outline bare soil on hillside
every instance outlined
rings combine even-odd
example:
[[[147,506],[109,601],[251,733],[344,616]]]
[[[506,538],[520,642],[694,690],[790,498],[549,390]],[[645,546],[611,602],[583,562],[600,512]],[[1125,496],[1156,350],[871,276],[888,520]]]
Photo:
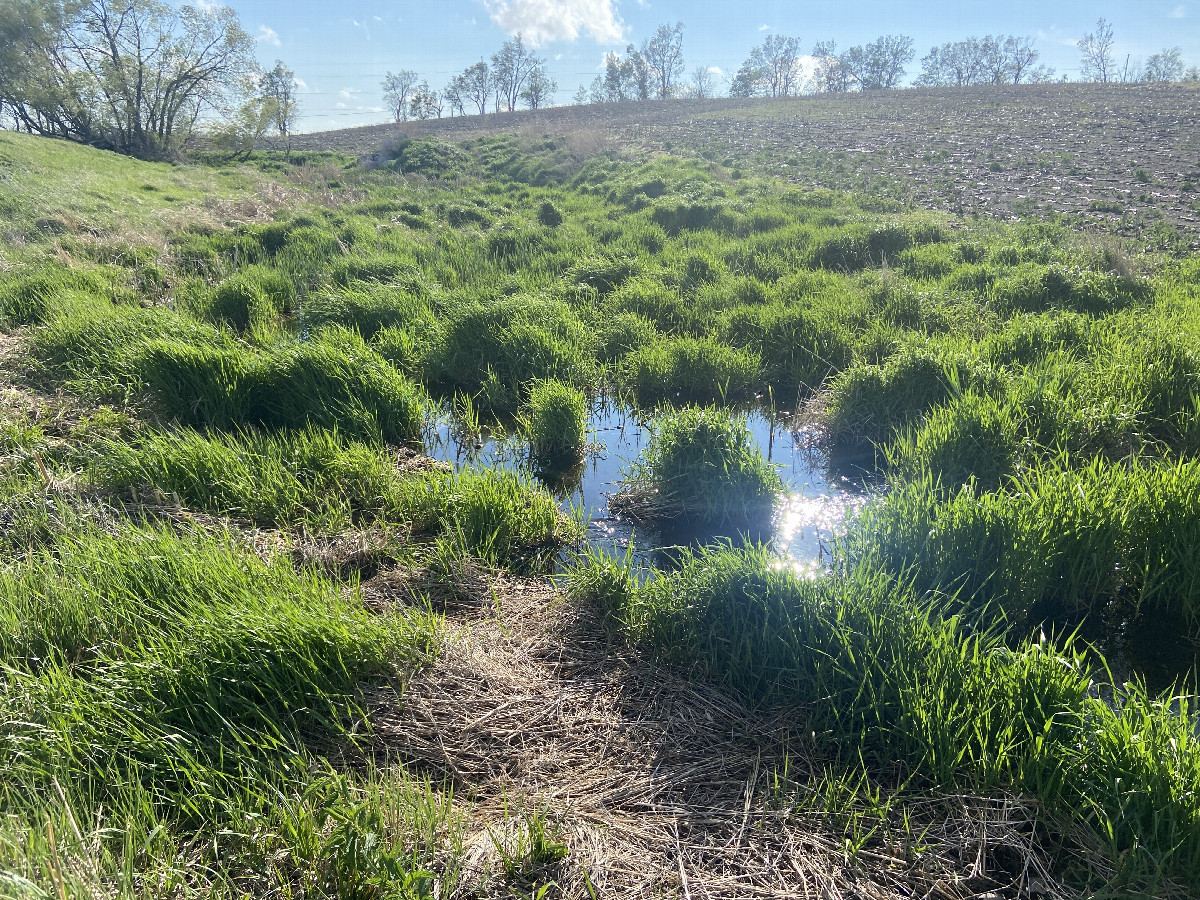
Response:
[[[748,172],[765,173],[808,185],[863,192],[920,208],[1013,220],[1065,215],[1075,227],[1141,239],[1148,244],[1176,250],[1200,250],[1200,84],[1146,85],[1059,84],[923,89],[768,100],[661,101],[568,107],[366,127],[296,136],[295,148],[371,155],[403,136],[435,135],[451,141],[498,133],[600,133],[621,147],[699,156]]]

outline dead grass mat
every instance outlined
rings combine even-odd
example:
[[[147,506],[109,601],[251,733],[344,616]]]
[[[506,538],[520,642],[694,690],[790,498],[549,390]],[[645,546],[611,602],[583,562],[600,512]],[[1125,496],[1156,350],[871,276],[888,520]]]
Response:
[[[795,712],[757,713],[712,686],[688,682],[609,641],[596,612],[576,607],[549,583],[492,574],[446,596],[450,638],[440,657],[406,684],[402,702],[382,690],[368,705],[381,752],[435,779],[445,779],[469,805],[463,864],[451,896],[512,896],[497,845],[522,811],[541,810],[556,826],[570,853],[538,873],[527,886],[554,884],[547,896],[665,897],[932,898],[1068,896],[1051,878],[1046,855],[1036,840],[1035,806],[1010,799],[944,795],[905,806],[916,833],[906,847],[901,827],[883,828],[855,858],[846,852],[843,825],[806,803],[821,772],[795,725]],[[408,576],[396,571],[363,584],[369,603],[401,602],[413,596]]]

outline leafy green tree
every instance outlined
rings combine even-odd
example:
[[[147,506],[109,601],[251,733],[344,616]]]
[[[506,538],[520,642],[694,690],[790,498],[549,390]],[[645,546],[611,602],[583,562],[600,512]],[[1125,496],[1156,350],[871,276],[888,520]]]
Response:
[[[839,93],[848,91],[852,87],[850,76],[837,52],[837,46],[834,40],[818,42],[810,52],[815,61],[815,70],[813,78],[813,87],[816,91],[826,93]]]
[[[800,91],[800,70],[799,66],[800,44],[797,38],[773,34],[767,36],[761,45],[754,48],[735,76],[731,91],[732,96],[754,96],[758,95],[776,97],[793,95]]]
[[[20,127],[34,133],[73,140],[143,158],[166,158],[181,149],[204,116],[224,115],[250,93],[257,71],[253,42],[229,7],[220,6],[170,6],[158,0],[0,0],[0,101]]]
[[[464,102],[469,102],[474,105],[478,114],[482,115],[487,112],[487,104],[493,89],[491,73],[487,63],[482,60],[470,66],[459,76],[462,80],[461,89]]]
[[[884,90],[898,87],[905,74],[905,68],[915,55],[912,38],[901,35],[886,35],[866,45],[852,47],[839,57],[839,61],[851,83],[856,84],[860,90]]]
[[[674,97],[684,70],[684,58],[682,48],[683,22],[676,22],[674,26],[663,24],[658,27],[653,36],[643,42],[638,57],[644,61],[653,77],[653,89],[659,99]]]
[[[286,155],[290,157],[292,133],[299,109],[299,104],[296,98],[296,79],[293,71],[277,59],[273,68],[264,74],[261,84],[261,96],[274,102],[274,115],[273,124],[278,134],[285,142]]]
[[[271,97],[256,97],[248,100],[228,119],[211,130],[210,139],[212,146],[236,159],[247,159],[264,137],[277,122],[278,102]]]
[[[421,82],[414,90],[409,100],[411,117],[421,120],[441,118],[444,109],[440,96],[437,91],[433,90],[427,80]]]
[[[544,62],[524,44],[522,36],[519,32],[515,37],[504,42],[502,48],[493,55],[491,65],[492,80],[497,100],[497,108],[502,103],[509,112],[516,109],[531,71]]]

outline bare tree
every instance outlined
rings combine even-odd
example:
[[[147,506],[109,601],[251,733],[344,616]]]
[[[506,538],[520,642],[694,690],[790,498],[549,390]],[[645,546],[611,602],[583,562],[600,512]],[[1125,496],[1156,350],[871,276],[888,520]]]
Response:
[[[294,72],[277,59],[273,68],[264,74],[261,84],[261,93],[264,98],[271,99],[275,103],[273,124],[280,137],[284,139],[286,155],[290,157],[292,131],[298,114],[299,106],[295,96],[296,82]]]
[[[749,96],[762,95],[776,97],[798,93],[800,72],[799,68],[800,44],[797,38],[773,34],[767,36],[761,45],[753,48],[749,56],[739,69],[731,86],[731,96]]]
[[[498,52],[492,56],[491,72],[497,100],[497,108],[502,102],[508,111],[515,110],[531,70],[542,61],[524,44],[522,36],[519,32],[514,38],[506,41]]]
[[[652,37],[643,42],[639,56],[653,73],[654,89],[660,99],[668,98],[674,95],[684,71],[684,58],[682,49],[683,23],[677,21],[674,26],[664,24],[659,26]]]
[[[1148,82],[1175,82],[1183,80],[1184,68],[1180,47],[1164,48],[1157,53],[1151,55],[1146,61],[1141,80]]]
[[[687,90],[687,95],[693,99],[708,99],[714,97],[716,93],[716,81],[714,73],[708,66],[701,65],[694,68]]]
[[[487,104],[493,88],[491,74],[486,61],[481,60],[465,69],[459,77],[461,81],[461,94],[465,102],[469,102],[474,105],[478,114],[483,115],[487,110]]]
[[[864,46],[852,47],[840,56],[839,60],[850,80],[863,90],[895,89],[905,75],[905,67],[915,56],[912,38],[901,35],[885,35]]]
[[[392,113],[395,122],[399,123],[407,120],[409,113],[409,101],[410,95],[418,82],[418,76],[416,72],[404,69],[394,74],[388,71],[381,85],[383,89],[383,99]]]
[[[1081,76],[1083,80],[1104,83],[1114,80],[1117,74],[1113,53],[1114,37],[1111,25],[1102,16],[1097,22],[1096,31],[1085,35],[1077,44],[1082,54],[1081,67]]]
[[[423,81],[413,90],[410,100],[410,113],[415,118],[423,120],[435,118],[441,118],[443,111],[440,95],[430,87],[428,81]]]
[[[815,61],[815,69],[812,81],[812,89],[817,92],[838,93],[848,91],[851,86],[850,76],[843,65],[837,51],[836,41],[817,42],[810,53]]]
[[[247,95],[258,67],[253,58],[254,43],[229,7],[169,6],[157,0],[0,0],[0,104],[26,131],[69,139],[149,159],[167,157],[184,145],[201,116],[210,111],[225,115]]]
[[[526,80],[525,86],[521,94],[521,98],[529,108],[534,110],[544,107],[558,89],[557,82],[548,75],[545,68],[544,62],[539,60],[531,69]]]

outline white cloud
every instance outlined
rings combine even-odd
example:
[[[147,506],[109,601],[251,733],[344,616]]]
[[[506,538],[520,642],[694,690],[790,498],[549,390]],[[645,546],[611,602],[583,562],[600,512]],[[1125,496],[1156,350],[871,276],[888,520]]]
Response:
[[[362,93],[361,89],[348,88],[344,88],[339,91],[339,97],[343,100],[347,100],[347,101],[356,99],[356,95],[361,94]]]
[[[335,108],[340,109],[347,109],[346,104],[342,102],[339,102],[335,104]]]
[[[724,71],[721,67],[717,66],[710,66],[706,69],[708,73],[718,77],[724,76]]]
[[[278,47],[281,43],[279,36],[272,28],[264,25],[260,25],[258,34],[256,41],[260,43],[264,43]]]
[[[767,31],[771,29],[771,25],[764,24],[759,26],[758,30],[761,32]]]
[[[584,31],[598,44],[619,44],[625,39],[625,27],[615,7],[615,0],[483,0],[492,21],[511,34],[521,33],[527,42],[535,47],[551,41],[575,41]]]
[[[298,77],[294,77],[293,80],[295,85],[300,91],[305,92],[309,92],[309,87],[305,81]]]
[[[195,0],[195,4],[196,8],[205,13],[210,14],[222,8],[223,4],[219,2],[210,2],[210,0]]]
[[[1177,6],[1168,14],[1170,19],[1182,19],[1186,18],[1187,14],[1186,6],[1181,4]]]

